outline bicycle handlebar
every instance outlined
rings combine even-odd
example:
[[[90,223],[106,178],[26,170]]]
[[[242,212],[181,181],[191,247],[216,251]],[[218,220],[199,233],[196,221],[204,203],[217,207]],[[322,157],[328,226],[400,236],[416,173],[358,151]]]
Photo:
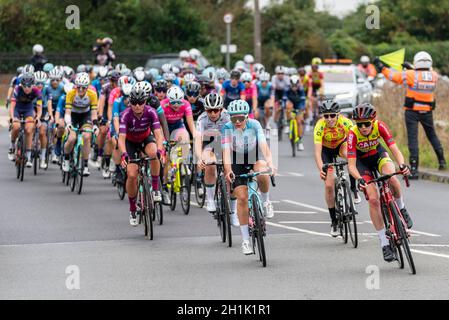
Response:
[[[338,166],[342,167],[348,164],[348,162],[346,161],[339,161],[337,162],[324,164],[323,167],[323,171],[327,171],[328,168],[332,166]]]
[[[375,179],[373,179],[367,182],[366,184],[368,185],[374,183],[386,181],[390,179],[394,176],[398,175],[402,175],[402,172],[398,171],[391,174],[383,175]],[[410,185],[409,180],[407,176],[404,176],[404,180],[407,188],[411,186]],[[369,198],[367,194],[366,191],[366,190],[364,190],[365,198],[368,202]]]

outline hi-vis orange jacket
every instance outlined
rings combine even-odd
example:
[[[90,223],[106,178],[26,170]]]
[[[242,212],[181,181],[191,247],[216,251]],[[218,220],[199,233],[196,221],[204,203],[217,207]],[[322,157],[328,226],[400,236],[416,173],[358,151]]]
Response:
[[[423,111],[432,111],[435,107],[434,92],[436,88],[436,83],[438,79],[438,76],[436,72],[429,70],[408,70],[400,72],[394,70],[390,68],[384,68],[382,71],[386,78],[398,84],[402,84],[407,88],[404,106],[404,110]]]

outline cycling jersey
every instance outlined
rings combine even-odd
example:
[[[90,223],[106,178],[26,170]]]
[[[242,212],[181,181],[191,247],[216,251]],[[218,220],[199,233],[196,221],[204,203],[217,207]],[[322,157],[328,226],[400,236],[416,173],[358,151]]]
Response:
[[[264,88],[261,81],[259,81],[256,83],[257,89],[257,93],[259,102],[259,106],[262,107],[263,107],[263,103],[262,102],[262,106],[260,106],[261,102],[260,104],[261,101],[264,102],[274,96],[274,92],[272,84],[269,81],[265,87]]]
[[[112,113],[112,117],[115,118],[119,118],[122,113],[122,112],[126,110],[128,106],[124,102],[124,97],[120,97],[114,101]]]
[[[18,85],[20,84],[20,76],[14,76],[11,81],[10,83],[10,87],[14,87],[13,88]]]
[[[109,95],[108,100],[108,106],[110,106],[112,107],[116,99],[120,97],[121,95],[121,91],[120,87],[115,87],[117,88],[112,89]]]
[[[96,79],[92,81],[91,85],[95,88],[97,93],[97,97],[99,98],[101,92],[102,86],[100,79]]]
[[[61,82],[56,88],[52,88],[51,84],[45,86],[43,90],[43,96],[44,102],[42,107],[47,108],[48,103],[51,99],[53,109],[54,111],[59,100],[60,96],[64,94],[64,86]]]
[[[13,93],[11,100],[12,102],[16,102],[15,112],[23,113],[28,112],[34,108],[33,102],[35,102],[39,105],[42,105],[42,95],[41,91],[37,88],[33,87],[30,94],[26,94],[21,86],[16,86]]]
[[[66,98],[66,110],[72,110],[72,113],[86,113],[97,109],[97,95],[92,89],[88,89],[84,96],[79,96],[77,89],[73,89],[67,93]]]
[[[151,135],[151,132],[157,129],[161,129],[158,117],[154,109],[148,105],[146,105],[143,112],[142,116],[139,118],[135,116],[131,108],[126,109],[122,114],[120,118],[120,122],[119,133],[126,135],[126,140],[137,143],[142,142]]]
[[[224,105],[226,109],[230,102],[240,99],[241,94],[245,91],[245,87],[243,83],[242,82],[238,82],[237,86],[233,87],[231,84],[231,80],[227,80],[223,83],[221,91],[223,96],[224,94]]]
[[[322,72],[316,71],[318,72],[310,72],[308,75],[308,87],[312,87],[312,89],[314,93],[320,89],[322,85],[322,83],[324,79],[324,75]]]
[[[288,100],[292,103],[295,110],[302,109],[306,108],[305,107],[305,98],[306,100],[304,89],[303,91],[302,87],[296,90],[290,89],[289,89],[286,94]]]
[[[396,143],[395,142],[386,124],[376,119],[373,123],[371,133],[367,136],[362,135],[359,130],[357,126],[353,126],[349,132],[348,139],[348,158],[359,158],[364,159],[378,154],[378,149],[381,147],[380,140],[382,138],[388,147]]]
[[[288,89],[290,85],[290,81],[288,77],[284,75],[283,79],[281,80],[279,79],[277,75],[273,75],[271,83],[274,91],[275,99],[277,101],[282,100],[285,96],[285,94]]]
[[[232,122],[228,122],[223,128],[223,134],[222,143],[223,149],[229,149],[235,153],[247,154],[257,149],[258,146],[266,143],[266,139],[262,127],[258,121],[249,118],[246,122],[246,127],[242,130],[236,130]]]
[[[318,121],[314,129],[314,144],[322,144],[325,148],[335,149],[341,145],[346,139],[348,133],[353,125],[351,121],[347,118],[342,115],[338,115],[338,119],[336,125],[332,128],[327,126],[326,121],[322,118]]]
[[[191,107],[192,111],[193,119],[196,121],[204,111],[204,101],[202,98],[198,98],[195,103],[191,103]]]
[[[179,107],[177,111],[173,110],[170,104],[170,100],[167,98],[163,100],[162,99],[160,108],[162,108],[166,118],[170,133],[175,130],[185,128],[184,122],[183,120],[184,116],[188,117],[193,115],[190,103],[186,100],[183,99],[184,104]]]
[[[252,85],[248,88],[245,88],[244,93],[245,91],[245,99],[248,104],[249,104],[250,108],[252,107],[252,102],[254,97],[257,97],[257,86],[253,84],[250,84]]]
[[[107,114],[109,105],[109,99],[111,92],[113,89],[110,82],[108,82],[102,86],[101,91],[101,95],[105,96],[105,100],[103,114],[104,118]],[[112,108],[112,103],[111,106]],[[113,101],[112,102],[113,104]]]
[[[197,121],[196,125],[196,129],[201,136],[216,136],[218,132],[220,135],[225,125],[230,121],[230,117],[226,110],[222,110],[221,114],[219,119],[215,122],[211,120],[206,112],[200,115]]]
[[[58,101],[56,111],[60,113],[60,117],[63,118],[65,114],[66,96],[65,92],[63,95],[61,95]]]

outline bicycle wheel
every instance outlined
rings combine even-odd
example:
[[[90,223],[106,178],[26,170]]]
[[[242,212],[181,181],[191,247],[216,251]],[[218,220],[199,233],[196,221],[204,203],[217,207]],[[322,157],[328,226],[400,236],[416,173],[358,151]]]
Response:
[[[416,268],[415,266],[413,257],[410,249],[409,240],[403,223],[400,217],[399,211],[395,203],[391,202],[390,203],[390,209],[393,215],[393,217],[395,221],[395,225],[398,232],[398,233],[400,244],[399,246],[402,246],[412,274],[416,274]]]
[[[34,149],[32,153],[33,153],[33,174],[36,175],[37,175],[37,170],[39,163],[39,158],[37,149]]]
[[[296,157],[296,145],[297,135],[296,137],[297,130],[296,126],[297,126],[296,120],[297,119],[293,118],[291,119],[290,120],[290,126],[289,124],[290,131],[289,135],[291,147],[292,149],[292,156],[295,157]]]
[[[232,234],[230,216],[231,213],[230,208],[229,196],[227,192],[226,186],[226,182],[224,176],[221,176],[220,181],[219,187],[221,190],[221,196],[222,202],[221,200],[222,211],[224,212],[226,225],[227,238],[228,242],[228,247],[232,247]]]
[[[348,215],[346,216],[347,220],[346,222],[349,235],[354,248],[357,248],[358,244],[357,224],[356,221],[356,213],[353,202],[351,193],[349,190],[349,186],[347,181],[345,184],[345,194],[346,208],[348,208]]]
[[[23,156],[22,151],[23,139],[21,134],[20,134],[17,140],[16,146],[15,157],[16,175],[17,179],[19,179],[20,181],[23,162],[22,158]]]
[[[170,210],[173,211],[176,209],[176,205],[177,195],[173,188],[173,182],[170,189]]]
[[[76,189],[78,194],[81,194],[83,185],[83,179],[84,167],[85,167],[83,158],[81,150],[79,150],[78,155],[78,164],[77,173],[78,177],[76,185]]]
[[[79,178],[78,171],[77,173],[78,165],[77,161],[74,160],[71,165],[70,168],[69,174],[71,178],[70,186],[71,190],[71,192],[74,192],[78,182],[77,181]]]
[[[180,200],[183,211],[185,215],[188,215],[190,210],[191,187],[190,179],[190,175],[186,174],[181,176],[181,181]],[[181,165],[185,168],[180,171],[183,172],[188,172],[187,170],[187,166],[184,164]]]
[[[199,186],[198,183],[196,179],[196,175],[195,174],[192,180],[194,185],[195,197],[199,207],[202,208],[204,207],[206,196],[206,189],[204,181],[204,178],[201,179],[201,182]],[[200,190],[202,191],[202,195],[200,195]]]
[[[390,230],[392,222],[389,221],[390,215],[389,209],[388,209],[386,204],[382,203],[381,206],[382,213],[385,226],[389,226],[386,230],[386,234],[397,261],[399,268],[402,269],[404,268],[404,260],[401,248],[397,243],[397,239],[398,235],[393,235],[393,234]]]
[[[345,206],[344,191],[343,187],[340,183],[336,185],[335,190],[335,200],[336,206],[335,206],[338,223],[338,227],[343,241],[346,244],[348,240],[348,231],[347,226],[345,222],[346,207]]]
[[[259,200],[256,195],[252,195],[251,199],[252,203],[252,209],[251,209],[254,221],[254,232],[253,241],[255,237],[256,242],[257,240],[257,245],[259,254],[259,258],[262,263],[263,267],[266,267],[267,262],[266,260],[266,256],[264,240],[264,231],[263,214],[260,208]]]
[[[144,216],[145,228],[145,235],[149,240],[153,240],[153,218],[152,220],[153,203],[150,188],[147,179],[147,177],[143,177],[143,189],[142,200],[143,198],[142,208]]]
[[[223,208],[223,195],[219,186],[218,188],[217,186],[214,201],[215,199],[216,208],[217,226],[219,230],[220,234],[220,237],[223,243],[227,242],[226,241],[226,222],[225,215],[226,213]]]

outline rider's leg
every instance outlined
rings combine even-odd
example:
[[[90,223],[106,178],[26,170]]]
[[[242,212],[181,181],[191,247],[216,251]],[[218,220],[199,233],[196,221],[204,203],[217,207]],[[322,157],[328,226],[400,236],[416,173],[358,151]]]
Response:
[[[236,187],[233,194],[237,200],[237,213],[239,221],[243,239],[245,241],[249,241],[249,237],[248,224],[249,220],[248,197],[248,189],[246,185],[241,185]]]
[[[44,122],[42,122],[40,127],[39,130],[39,136],[41,151],[40,149],[41,155],[41,160],[44,159],[45,159],[46,150],[48,142],[47,132],[47,128],[48,124]]]
[[[293,103],[291,101],[287,101],[286,105],[286,109],[287,119],[289,122],[291,118],[291,112],[293,108]]]
[[[91,138],[92,134],[88,132],[84,132],[83,135],[83,141],[84,139],[83,146],[83,160],[85,161],[85,165],[86,165],[89,157],[91,146]]]
[[[129,207],[131,212],[135,212],[137,210],[136,205],[137,191],[137,186],[138,168],[137,164],[131,164],[131,163],[127,165],[127,173],[126,190],[128,194],[129,203]]]
[[[205,175],[204,179],[206,187],[206,195],[208,203],[214,201],[215,191],[215,187],[217,179],[216,172],[216,166],[214,165],[210,165],[205,167]],[[205,149],[204,151],[203,149],[202,159],[204,159],[206,163],[214,163],[216,162],[216,158],[214,153],[209,149]]]
[[[108,129],[109,129],[107,125],[101,125],[99,129],[100,129],[100,131],[98,136],[96,140],[96,143],[98,147],[98,156],[101,157],[103,156],[103,149],[105,145],[107,137]]]
[[[35,131],[35,125],[34,121],[30,121],[25,124],[26,150],[26,154],[27,158],[30,162],[31,159],[32,147],[33,140],[33,136]]]
[[[328,168],[327,175],[325,181],[325,199],[329,212],[332,223],[335,223],[337,220],[336,216],[335,201],[335,182],[334,169],[335,168],[332,167]]]
[[[148,143],[145,147],[145,154],[149,156],[147,157],[153,158],[150,163],[150,168],[152,179],[152,187],[154,191],[159,190],[159,185],[160,167],[160,163],[158,158],[157,157],[157,147],[155,143]]]

